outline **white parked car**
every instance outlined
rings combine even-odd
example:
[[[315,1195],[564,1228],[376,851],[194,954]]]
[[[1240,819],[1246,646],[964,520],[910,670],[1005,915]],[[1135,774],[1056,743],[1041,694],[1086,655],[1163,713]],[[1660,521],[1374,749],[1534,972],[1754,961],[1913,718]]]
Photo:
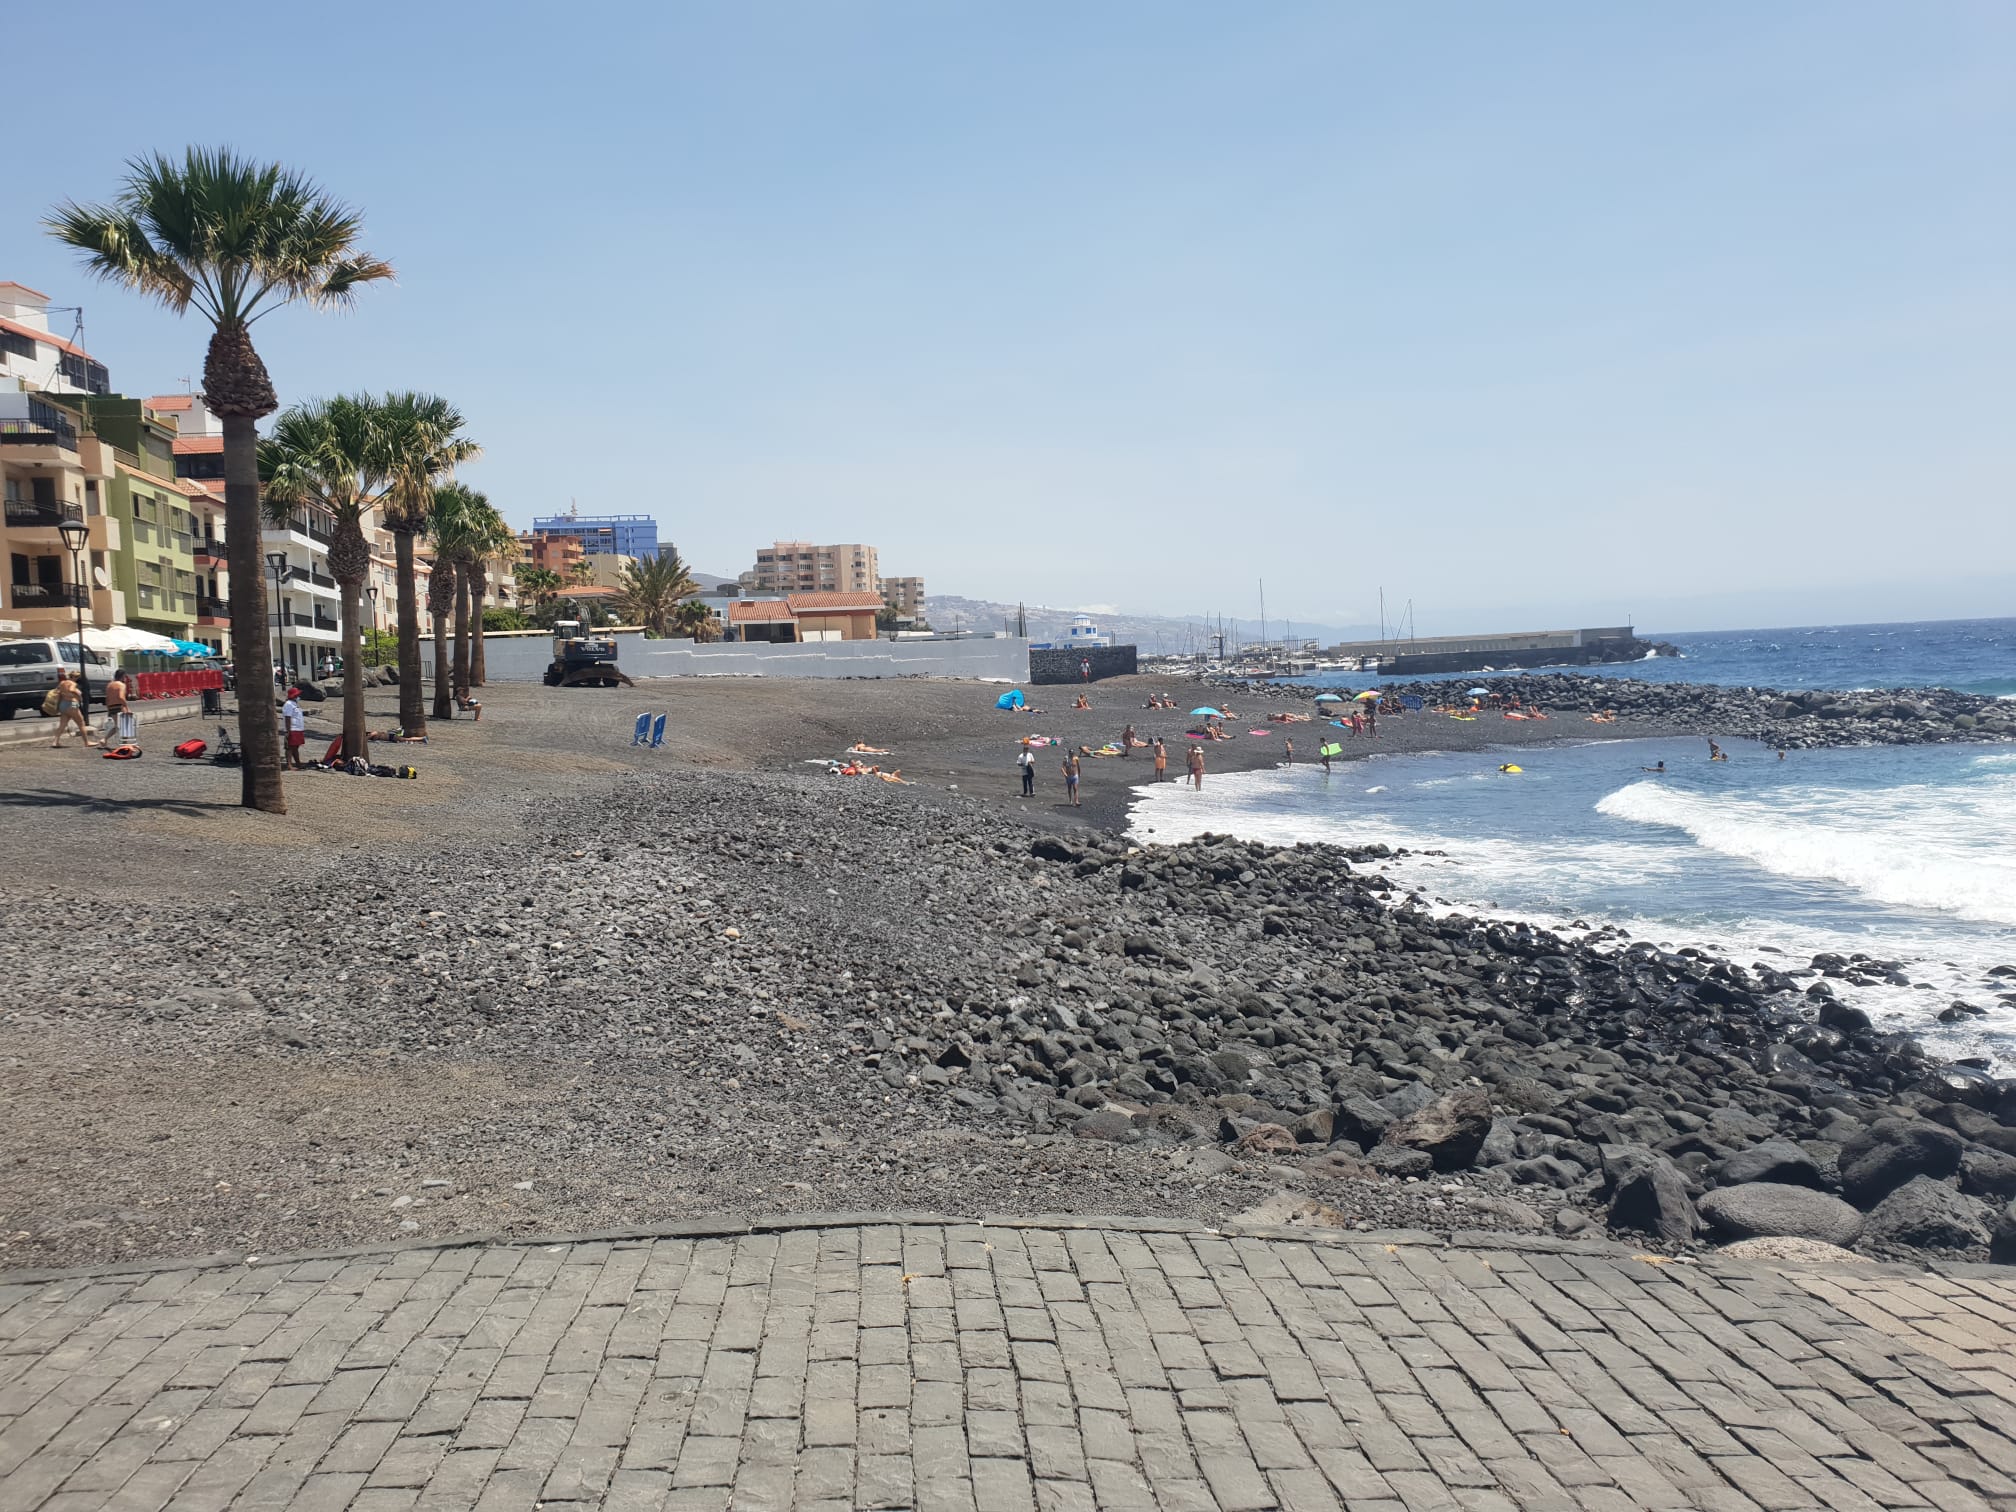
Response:
[[[74,675],[87,672],[96,697],[114,670],[113,664],[95,650],[83,648],[84,664],[78,663],[78,643],[74,636],[67,641],[54,638],[31,638],[0,641],[0,720],[11,720],[19,710],[39,711],[47,693],[55,687],[64,669]]]

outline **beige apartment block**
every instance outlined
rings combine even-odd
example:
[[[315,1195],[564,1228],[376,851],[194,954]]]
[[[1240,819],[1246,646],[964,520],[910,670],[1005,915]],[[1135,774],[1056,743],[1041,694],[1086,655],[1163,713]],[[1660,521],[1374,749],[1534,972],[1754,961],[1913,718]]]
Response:
[[[769,594],[800,592],[879,593],[880,577],[877,547],[856,543],[822,545],[809,542],[781,540],[758,550],[754,567],[738,576],[738,585],[746,592]]]

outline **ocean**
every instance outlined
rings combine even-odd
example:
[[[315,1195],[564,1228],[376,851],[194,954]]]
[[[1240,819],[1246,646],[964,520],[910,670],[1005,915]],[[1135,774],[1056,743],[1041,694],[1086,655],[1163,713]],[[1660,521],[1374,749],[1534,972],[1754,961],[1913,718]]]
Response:
[[[1685,655],[1571,670],[1664,683],[1684,682],[1804,690],[1836,690],[1938,686],[1990,696],[2016,696],[2016,618],[1710,632],[1640,631],[1644,639],[1678,644]],[[1282,680],[1299,684],[1326,685],[1339,681],[1336,673]],[[1476,679],[1478,673],[1466,672],[1429,680]],[[1370,680],[1363,674],[1341,674],[1355,686]]]
[[[1413,855],[1382,867],[1429,905],[1556,926],[1610,924],[1669,947],[1692,945],[1786,969],[1824,952],[1900,962],[1909,986],[1837,987],[1884,1026],[1908,1030],[1946,1057],[1987,1056],[2005,1075],[2016,1070],[2016,977],[1991,977],[1994,966],[2016,967],[2016,747],[1999,745],[1857,748],[1777,754],[1750,741],[1727,741],[1730,761],[1711,765],[1701,740],[1586,741],[1490,752],[1381,756],[1357,762],[1208,777],[1202,794],[1175,783],[1142,790],[1131,820],[1136,838],[1168,844],[1208,830],[1275,842],[1383,843],[1446,855]],[[1614,669],[1626,675],[1680,669],[1670,680],[1810,688],[1942,685],[2016,696],[2016,620],[1680,636],[1690,658]],[[1986,1011],[1947,1025],[1937,1015],[1957,1002]]]

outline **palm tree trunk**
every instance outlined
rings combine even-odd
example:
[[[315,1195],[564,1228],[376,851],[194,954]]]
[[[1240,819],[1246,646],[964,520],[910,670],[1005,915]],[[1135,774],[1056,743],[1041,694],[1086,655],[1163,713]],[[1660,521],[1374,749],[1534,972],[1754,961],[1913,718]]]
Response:
[[[428,604],[433,620],[434,662],[434,718],[444,720],[452,719],[450,656],[448,645],[449,618],[453,603],[452,566],[437,556],[430,578]]]
[[[470,670],[469,649],[471,596],[470,584],[471,566],[466,560],[455,563],[455,583],[452,674],[455,695],[460,700],[468,699]]]
[[[472,688],[485,687],[485,643],[483,618],[489,566],[486,560],[477,564],[471,587],[471,638],[469,680]]]
[[[398,596],[398,673],[400,696],[400,727],[406,735],[425,735],[426,723],[423,699],[424,670],[420,640],[415,544],[413,532],[395,527],[394,532]]]
[[[360,616],[363,583],[369,567],[370,555],[359,520],[338,517],[328,551],[329,570],[337,579],[340,595],[340,629],[343,691],[342,752],[343,758],[368,757],[363,691]]]
[[[231,646],[238,699],[242,806],[270,813],[285,814],[278,723],[269,646],[254,418],[228,414],[221,416],[224,436],[225,507],[230,569]]]

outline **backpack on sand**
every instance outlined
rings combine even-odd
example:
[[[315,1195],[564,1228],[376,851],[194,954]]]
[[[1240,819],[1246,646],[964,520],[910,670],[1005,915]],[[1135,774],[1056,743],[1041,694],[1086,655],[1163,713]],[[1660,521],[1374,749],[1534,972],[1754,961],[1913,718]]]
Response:
[[[204,756],[208,748],[207,742],[200,738],[192,738],[173,746],[173,755],[178,758],[188,760],[199,759]]]

